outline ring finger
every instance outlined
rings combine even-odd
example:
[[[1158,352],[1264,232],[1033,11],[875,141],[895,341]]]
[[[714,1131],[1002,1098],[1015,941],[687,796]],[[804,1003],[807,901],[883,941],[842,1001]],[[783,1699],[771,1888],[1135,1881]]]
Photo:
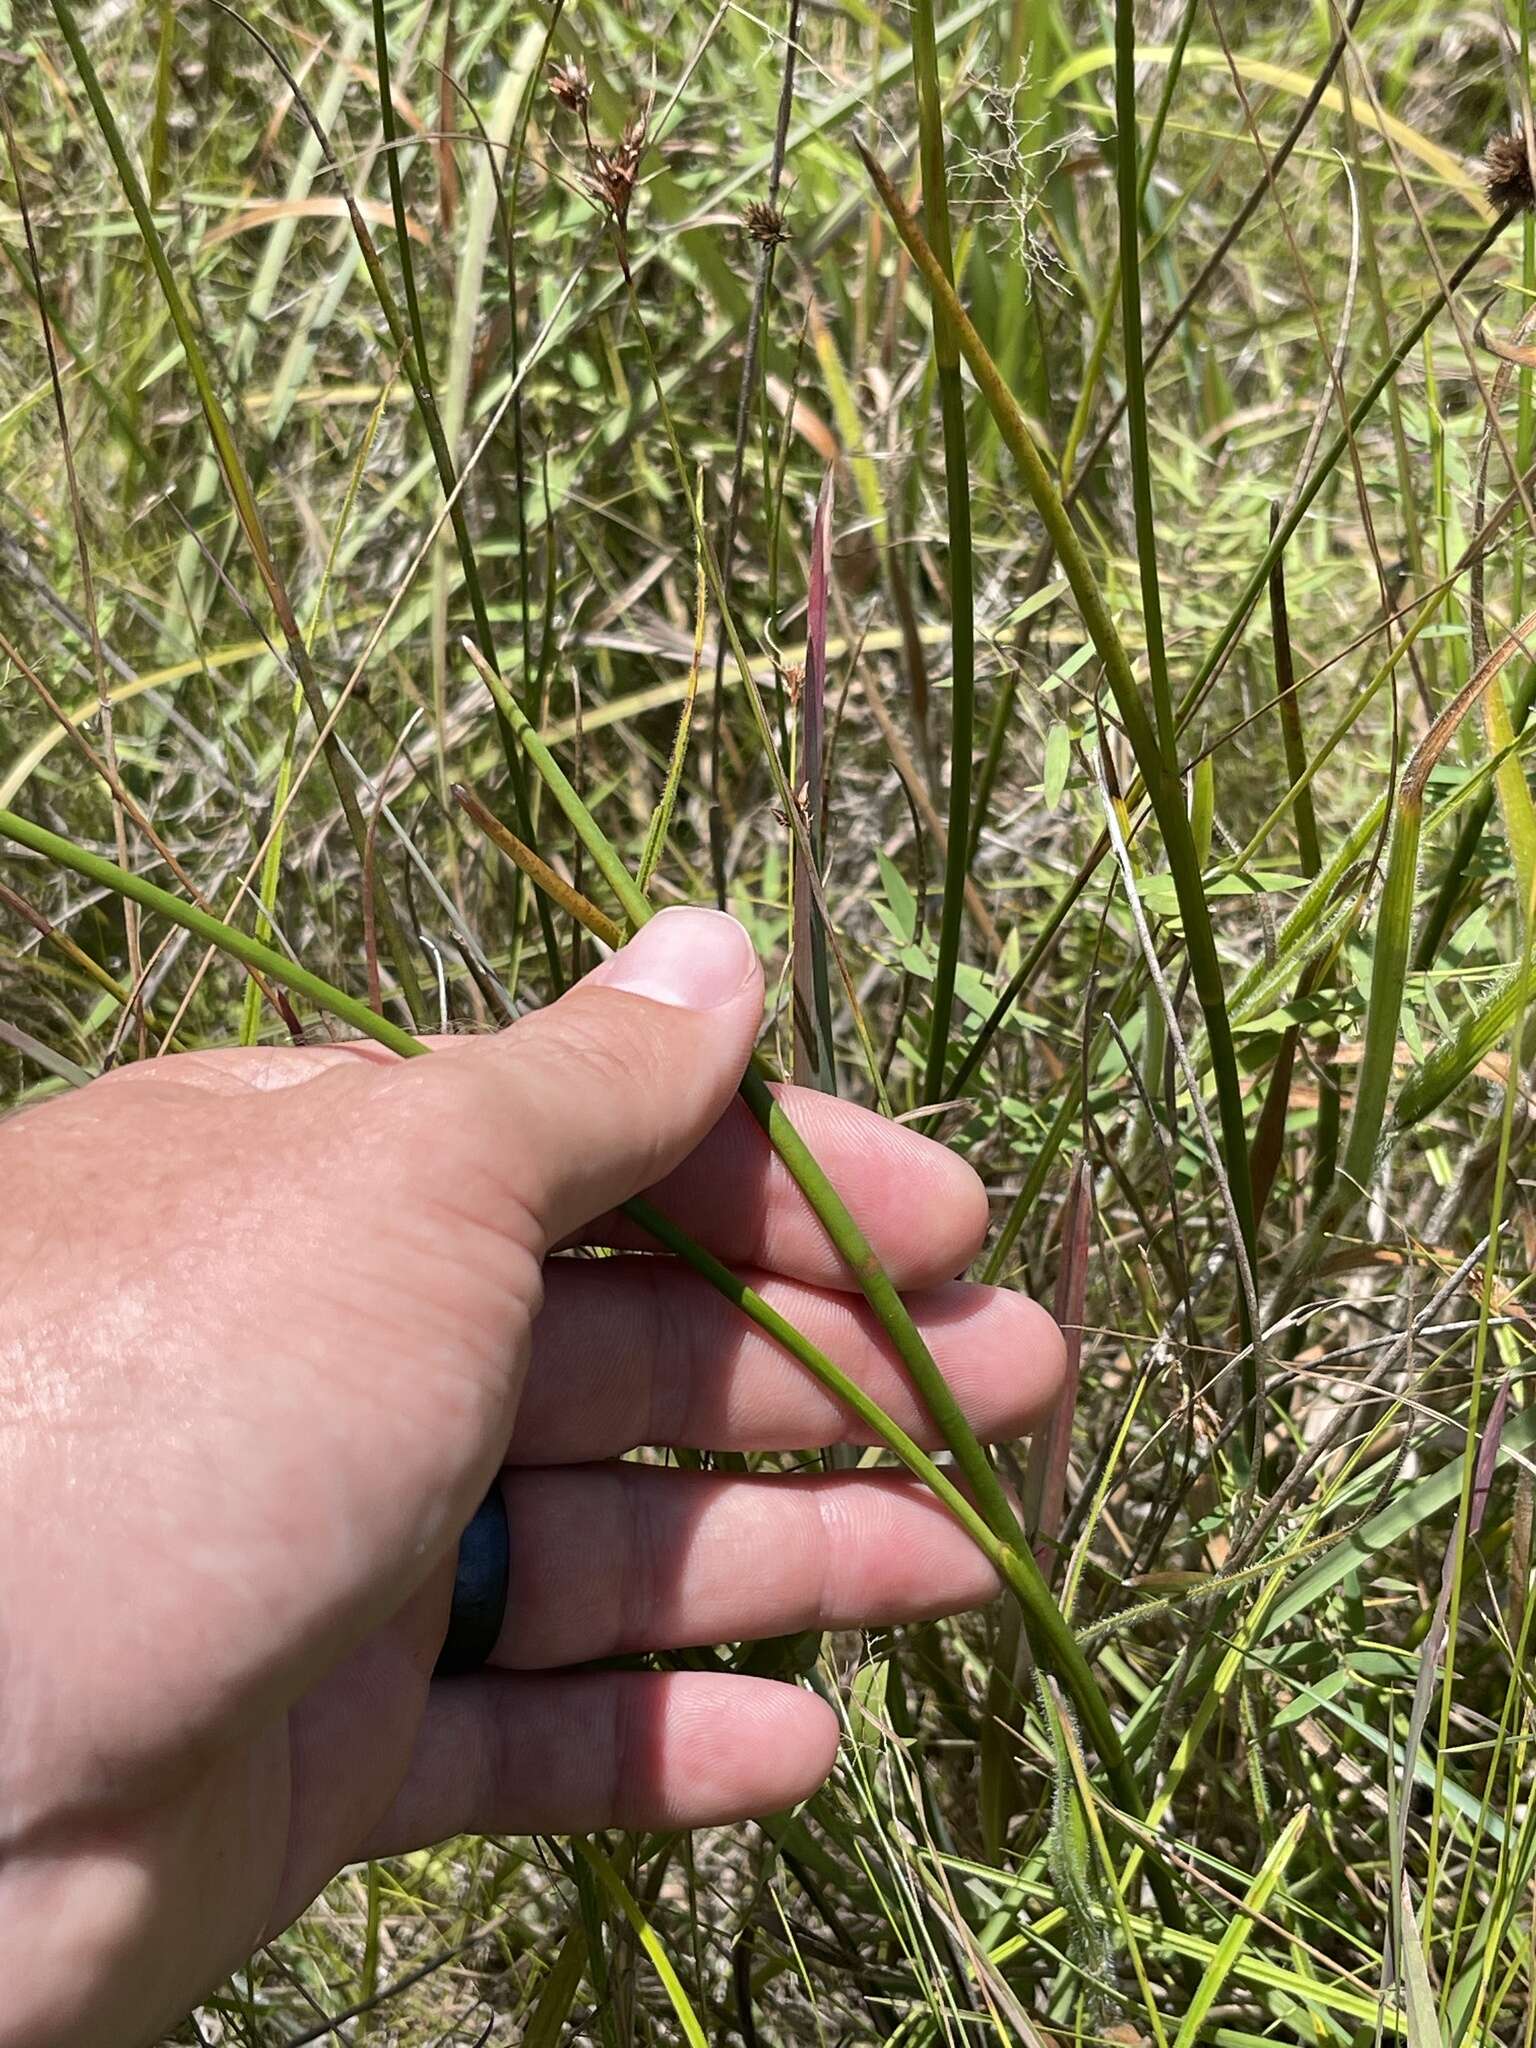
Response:
[[[945,1509],[918,1483],[896,1473],[738,1477],[617,1463],[546,1471],[507,1471],[501,1480],[508,1511],[511,1563],[507,1618],[491,1662],[509,1670],[561,1667],[626,1653],[754,1639],[805,1630],[885,1625],[924,1619],[983,1604],[1000,1590],[991,1567]]]

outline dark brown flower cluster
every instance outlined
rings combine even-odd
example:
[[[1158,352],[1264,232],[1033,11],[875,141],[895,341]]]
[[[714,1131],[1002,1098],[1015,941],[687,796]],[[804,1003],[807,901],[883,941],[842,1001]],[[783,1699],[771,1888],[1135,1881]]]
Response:
[[[584,119],[590,106],[590,84],[583,60],[577,58],[557,62],[550,67],[548,78],[549,91],[557,102]]]
[[[646,142],[645,119],[637,117],[628,123],[617,145],[611,150],[589,146],[589,184],[594,194],[610,213],[620,230],[624,228]]]
[[[1536,189],[1532,180],[1530,154],[1524,134],[1518,131],[1493,137],[1486,147],[1483,167],[1485,187],[1490,203],[1502,212],[1508,209],[1536,210]]]
[[[647,127],[644,113],[631,119],[612,148],[601,146],[593,137],[590,121],[591,89],[585,66],[580,57],[554,63],[547,74],[550,96],[580,119],[586,163],[586,188],[612,219],[622,248],[630,206],[646,146]]]
[[[789,230],[784,214],[777,206],[765,201],[755,200],[748,203],[743,213],[743,227],[752,240],[765,249],[770,249],[787,239]]]

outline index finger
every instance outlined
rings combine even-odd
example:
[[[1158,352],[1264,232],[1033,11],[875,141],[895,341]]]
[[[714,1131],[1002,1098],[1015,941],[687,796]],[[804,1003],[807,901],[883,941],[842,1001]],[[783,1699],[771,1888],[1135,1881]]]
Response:
[[[931,1287],[960,1274],[978,1254],[987,1232],[988,1208],[985,1188],[973,1168],[946,1147],[857,1105],[811,1090],[782,1085],[772,1091],[865,1234],[894,1284],[902,1288]],[[746,1105],[738,1099],[682,1166],[647,1192],[647,1199],[720,1259],[824,1286],[852,1289],[857,1283]],[[625,1249],[656,1249],[652,1240],[623,1214],[609,1214],[581,1233],[581,1242]]]
[[[780,1084],[774,1094],[864,1232],[894,1284],[903,1289],[932,1287],[962,1274],[982,1247],[988,1224],[987,1193],[973,1169],[948,1148],[871,1111],[814,1090]],[[850,1290],[857,1284],[746,1105],[738,1099],[681,1168],[646,1192],[655,1206],[722,1260],[818,1285]],[[157,1076],[214,1090],[263,1091],[297,1085],[348,1063],[394,1066],[396,1055],[365,1040],[301,1047],[225,1048],[184,1054],[117,1070],[124,1076]],[[656,1250],[655,1242],[620,1212],[609,1212],[579,1233],[582,1244],[630,1250]],[[426,1036],[429,1049],[450,1055],[480,1042],[480,1034]]]

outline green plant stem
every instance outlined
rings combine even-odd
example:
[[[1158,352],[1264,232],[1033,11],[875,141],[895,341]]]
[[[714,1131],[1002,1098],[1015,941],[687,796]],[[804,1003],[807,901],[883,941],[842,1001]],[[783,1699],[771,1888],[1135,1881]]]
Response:
[[[372,14],[382,145],[396,236],[396,246],[416,373],[426,391],[431,391],[431,375],[411,247],[400,160],[399,133],[393,98],[385,0],[373,0]]]
[[[1225,1162],[1241,1236],[1252,1268],[1257,1265],[1244,1107],[1219,958],[1199,862],[1178,773],[1162,757],[1154,728],[1141,699],[1127,654],[1085,552],[1021,412],[910,213],[883,168],[861,146],[860,153],[892,221],[934,299],[945,307],[964,357],[1015,460],[1074,593],[1082,618],[1100,658],[1119,719],[1128,737],[1160,829],[1184,927],[1192,980],[1205,1022],[1209,1053],[1216,1083]],[[1244,1352],[1251,1362],[1253,1333],[1240,1295],[1239,1314]]]
[[[1115,16],[1116,156],[1125,406],[1131,457],[1133,510],[1144,628],[1158,749],[1164,771],[1176,771],[1177,748],[1164,636],[1157,558],[1158,548],[1152,496],[1148,414],[1143,358],[1139,232],[1140,187],[1139,183],[1135,68],[1136,50],[1133,0],[1117,0]]]
[[[722,574],[729,592],[734,566],[736,538],[744,485],[747,442],[759,377],[759,351],[764,320],[773,279],[777,244],[771,238],[759,248],[757,275],[748,314],[738,395],[729,499],[720,552]],[[711,863],[718,907],[726,908],[725,825],[721,788],[723,737],[725,635],[717,639],[710,713],[709,828]],[[785,32],[785,52],[766,195],[767,207],[776,210],[793,107],[800,26],[801,0],[789,0]]]
[[[944,1097],[970,848],[970,814],[975,722],[974,580],[964,389],[957,337],[947,314],[936,301],[933,307],[933,341],[944,445],[951,650],[951,733],[945,873],[932,998],[932,1015],[922,1100],[933,1104]],[[924,215],[930,244],[946,280],[953,286],[954,268],[946,182],[944,128],[932,0],[916,0],[912,18],[914,76],[916,85]]]
[[[1092,1737],[1118,1801],[1136,1819],[1145,1812],[1134,1777],[1120,1755],[1118,1736],[1105,1700],[1037,1566],[1012,1505],[954,1395],[872,1247],[774,1095],[755,1061],[743,1078],[739,1092],[873,1308],[970,1489],[983,1523],[1012,1561],[1004,1575],[1020,1601],[1026,1628],[1040,1663],[1060,1677]],[[504,708],[543,779],[636,930],[654,911],[541,738],[507,694]],[[697,1268],[716,1285],[740,1283],[716,1262]],[[1163,1874],[1158,1895],[1165,1914],[1178,1912],[1177,1899]],[[482,663],[474,663],[493,694],[506,688]]]
[[[261,940],[270,939],[281,874],[287,815],[292,782],[303,692],[296,686],[292,694],[272,804],[273,821],[261,867],[255,935]],[[313,648],[339,552],[352,519],[361,483],[384,415],[388,394],[385,386],[371,412],[348,483],[318,589],[310,609],[306,646]],[[248,983],[242,1014],[240,1043],[255,1044],[259,1032],[260,998],[256,982]]]
[[[1474,852],[1492,816],[1496,800],[1495,790],[1490,788],[1468,809],[1423,919],[1416,942],[1413,965],[1417,972],[1427,972],[1433,967],[1466,884],[1466,874]],[[1524,731],[1536,698],[1536,661],[1528,666],[1516,694],[1510,721],[1513,736],[1518,738]]]
[[[1017,1516],[986,1455],[868,1241],[774,1097],[759,1067],[754,1063],[741,1083],[742,1095],[875,1310],[946,1440],[990,1525],[1003,1541],[1026,1546]],[[504,710],[542,778],[623,909],[633,931],[648,921],[654,911],[553,755],[497,677],[476,660],[480,674]]]
[[[1285,519],[1276,528],[1269,544],[1198,675],[1178,703],[1177,724],[1182,730],[1204,699],[1209,686],[1231,650],[1286,544],[1350,445],[1350,440],[1445,306],[1448,296],[1463,284],[1516,215],[1517,209],[1505,209],[1489,227],[1399,342],[1352,411],[1346,425],[1324,453]],[[1056,903],[1025,964],[1013,976],[983,1028],[987,1044],[1048,955],[1056,935],[1109,852],[1108,838],[1101,835]],[[979,1039],[963,1068],[966,1080],[974,1072],[984,1046]],[[1087,457],[1064,501],[1071,504],[1087,475]],[[1457,854],[1464,862],[1474,840],[1468,827],[1458,843]],[[1435,915],[1442,929],[1452,903],[1437,904]],[[1038,558],[1048,566],[1053,541],[1049,536]],[[958,1074],[950,1083],[952,1092],[962,1092]],[[1445,885],[1453,903],[1454,893],[1448,876]],[[1134,786],[1129,796],[1133,801],[1142,792]]]
[[[1377,935],[1372,955],[1371,984],[1354,1105],[1337,1182],[1341,1199],[1352,1202],[1367,1190],[1376,1156],[1395,1059],[1410,943],[1423,809],[1422,788],[1410,788],[1405,781],[1395,816],[1383,891],[1377,914]]]
[[[232,15],[259,45],[287,84],[296,111],[308,126],[341,193],[369,281],[406,374],[445,498],[478,641],[485,659],[497,667],[495,640],[455,463],[443,429],[419,327],[419,313],[415,332],[408,330],[397,307],[376,246],[323,127],[294,74],[274,45],[253,23],[227,6],[226,0],[213,0],[213,5]],[[501,736],[521,839],[536,851],[537,845],[526,780],[511,733],[503,727]],[[534,897],[552,975],[560,975],[559,946],[548,901],[535,891]],[[379,42],[378,59],[384,90],[382,119],[387,137],[394,117],[388,86],[387,44]],[[398,177],[394,148],[386,148],[394,190]],[[409,276],[408,238],[402,229],[400,237]]]
[[[1201,700],[1238,639],[1255,604],[1265,592],[1272,569],[1371,411],[1451,298],[1505,231],[1518,210],[1508,207],[1499,214],[1447,279],[1445,291],[1436,291],[1384,361],[1273,532],[1272,537],[1179,705],[1179,721],[1182,726]]]
[[[410,1034],[379,1015],[364,1002],[340,990],[268,946],[230,926],[197,905],[171,894],[138,873],[133,873],[8,810],[0,808],[0,834],[85,879],[166,917],[209,945],[285,985],[380,1044],[405,1056],[426,1049]]]
[[[1531,612],[1488,654],[1453,700],[1439,713],[1404,766],[1395,808],[1382,895],[1377,914],[1370,987],[1356,1092],[1343,1156],[1329,1197],[1315,1212],[1289,1259],[1271,1305],[1272,1318],[1286,1312],[1316,1257],[1369,1188],[1382,1143],[1413,938],[1413,919],[1425,794],[1429,778],[1464,718],[1498,679],[1510,659],[1536,632],[1536,612]],[[1455,1045],[1459,1052],[1466,1041],[1459,1033]],[[1397,1129],[1408,1128],[1400,1113]]]
[[[1151,341],[1146,354],[1146,368],[1151,369],[1174,338],[1278,178],[1284,166],[1305,133],[1349,47],[1350,33],[1363,10],[1364,0],[1353,0],[1321,68],[1287,131],[1187,290]],[[1111,410],[1078,468],[1069,496],[1075,499],[1114,437],[1125,403],[1124,396]],[[1185,43],[1181,39],[1175,46],[1181,61]]]

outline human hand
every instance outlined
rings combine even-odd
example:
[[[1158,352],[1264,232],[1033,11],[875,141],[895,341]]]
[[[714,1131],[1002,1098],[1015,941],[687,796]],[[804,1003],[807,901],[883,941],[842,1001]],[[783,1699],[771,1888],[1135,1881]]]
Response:
[[[826,1704],[795,1686],[744,1677],[574,1668],[621,1653],[927,1617],[984,1601],[997,1589],[989,1567],[926,1490],[894,1475],[731,1477],[618,1462],[639,1444],[738,1450],[829,1445],[848,1431],[837,1404],[706,1285],[671,1259],[546,1257],[570,1242],[643,1247],[615,1207],[641,1189],[809,1333],[923,1441],[933,1434],[835,1255],[751,1119],[731,1100],[761,1018],[762,977],[741,927],[711,912],[667,911],[567,997],[493,1039],[461,1039],[410,1063],[361,1045],[194,1054],[126,1069],[0,1127],[0,1502],[0,2048],[115,2047],[150,2037],[296,1914],[342,1864],[470,1832],[690,1827],[783,1809],[809,1794],[831,1768],[838,1726]],[[826,1097],[785,1091],[793,1116],[875,1245],[980,1434],[1017,1435],[1054,1397],[1062,1354],[1053,1324],[1024,1298],[949,1281],[980,1247],[986,1199],[971,1169],[933,1143]],[[512,1569],[506,1626],[484,1673],[435,1681],[460,1531],[497,1473],[509,1515]]]

